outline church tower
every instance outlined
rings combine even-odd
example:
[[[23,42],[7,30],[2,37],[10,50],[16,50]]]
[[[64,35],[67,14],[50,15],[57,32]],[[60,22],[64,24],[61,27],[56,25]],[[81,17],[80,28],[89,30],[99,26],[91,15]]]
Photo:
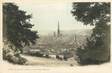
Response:
[[[58,20],[58,25],[57,34],[58,38],[60,35],[60,29],[59,22]]]

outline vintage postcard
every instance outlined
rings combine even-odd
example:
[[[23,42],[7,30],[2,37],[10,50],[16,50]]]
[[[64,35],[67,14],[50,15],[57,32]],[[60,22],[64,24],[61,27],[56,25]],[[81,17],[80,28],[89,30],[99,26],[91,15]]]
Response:
[[[61,0],[4,0],[2,1],[1,2],[1,34],[1,66],[0,64],[1,71],[0,73],[35,73],[33,72],[42,73],[54,73],[52,72],[59,73],[100,73],[98,72],[104,73],[108,72],[109,73],[112,71],[111,68],[112,67],[111,62],[111,1],[83,1],[65,0],[59,1]]]

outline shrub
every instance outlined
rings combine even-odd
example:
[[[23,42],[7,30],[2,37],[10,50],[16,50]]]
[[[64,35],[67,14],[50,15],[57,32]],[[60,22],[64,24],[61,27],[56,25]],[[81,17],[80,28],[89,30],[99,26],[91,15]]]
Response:
[[[11,63],[16,64],[21,64],[19,65],[25,64],[27,60],[24,58],[19,55],[21,54],[14,53],[14,51],[10,49],[3,49],[3,60],[6,60]]]

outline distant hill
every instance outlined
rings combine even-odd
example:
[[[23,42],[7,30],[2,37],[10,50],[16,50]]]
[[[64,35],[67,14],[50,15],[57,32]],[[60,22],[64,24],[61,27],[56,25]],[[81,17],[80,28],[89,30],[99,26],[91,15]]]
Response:
[[[93,32],[92,31],[91,29],[76,29],[74,30],[60,30],[60,32],[64,35],[71,35],[75,34],[80,35],[89,35]],[[52,31],[48,30],[50,31],[44,31],[46,32],[39,35],[42,36],[49,36],[47,35],[52,36],[54,32],[57,33],[56,31]]]
[[[78,29],[74,30],[64,31],[60,31],[63,33],[61,34],[65,34],[72,35],[70,34],[82,35],[90,35],[92,31],[91,29]]]

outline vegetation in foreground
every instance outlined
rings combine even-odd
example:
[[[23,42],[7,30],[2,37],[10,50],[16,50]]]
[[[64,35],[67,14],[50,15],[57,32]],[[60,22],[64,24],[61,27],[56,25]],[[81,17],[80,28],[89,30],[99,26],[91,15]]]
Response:
[[[4,44],[3,51],[3,59],[16,64],[24,64],[26,61],[27,60],[23,58],[19,55],[22,53],[22,48],[27,45],[34,44],[35,44],[35,42],[38,37],[38,36],[36,31],[33,31],[30,29],[34,26],[30,23],[30,19],[32,16],[27,14],[25,11],[20,10],[18,6],[12,3],[4,3],[3,6],[3,40]]]
[[[92,33],[90,38],[87,38],[87,42],[85,46],[83,47],[81,47],[77,48],[76,54],[78,57],[77,62],[78,60],[78,63],[82,65],[93,64],[100,64],[105,62],[109,62],[110,60],[110,3],[106,2],[108,3],[102,2],[90,2],[80,3],[82,2],[75,3],[74,1],[73,6],[73,8],[72,13],[76,20],[84,23],[84,25],[88,25],[95,26],[93,29],[93,33]]]

